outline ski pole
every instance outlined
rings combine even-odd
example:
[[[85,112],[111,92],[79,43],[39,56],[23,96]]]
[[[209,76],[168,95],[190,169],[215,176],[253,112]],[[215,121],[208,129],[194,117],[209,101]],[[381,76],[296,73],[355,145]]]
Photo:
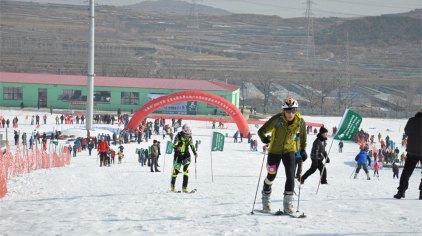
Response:
[[[325,160],[321,173],[318,185],[316,192],[316,196],[318,194],[319,188],[320,187],[322,178],[324,174],[326,162],[327,159],[325,157]]]
[[[197,170],[196,166],[197,160],[196,155],[195,158],[195,180],[197,180]]]
[[[166,153],[165,153],[163,158],[164,160],[163,169],[162,171],[164,174],[165,170],[166,156]]]
[[[325,160],[321,173],[318,185],[316,192],[317,195],[319,190],[319,189],[321,182],[325,169],[326,164],[327,162],[327,158],[330,158],[328,157],[332,147],[334,139],[333,139],[330,146],[329,150],[326,156]]]
[[[297,211],[295,212],[299,212],[300,199],[301,189],[301,183],[302,175],[300,175],[299,180],[299,189],[298,198]]]
[[[256,201],[257,193],[259,188],[260,178],[261,180],[262,171],[265,159],[266,153],[265,151],[263,157],[263,158],[260,171],[258,182],[256,190],[256,194],[255,195],[252,209],[251,214],[254,214],[254,209]]]
[[[176,161],[174,158],[172,167],[171,171],[171,175],[169,176],[171,176],[170,187],[171,188],[172,181],[173,177],[173,174],[175,166]]]
[[[350,177],[351,179],[356,170],[356,168],[354,168],[352,174],[351,173]]]

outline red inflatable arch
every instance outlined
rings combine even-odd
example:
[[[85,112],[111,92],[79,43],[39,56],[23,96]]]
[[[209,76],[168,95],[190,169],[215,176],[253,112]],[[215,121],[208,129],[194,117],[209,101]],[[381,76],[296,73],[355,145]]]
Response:
[[[246,121],[241,113],[237,107],[225,99],[217,95],[205,92],[197,91],[184,91],[182,92],[178,92],[157,98],[150,101],[140,108],[133,116],[129,122],[126,128],[130,129],[135,130],[149,114],[163,107],[182,102],[189,101],[195,101],[207,103],[215,106],[221,109],[231,116],[237,126],[239,131],[243,133],[245,138],[249,132],[249,127]]]

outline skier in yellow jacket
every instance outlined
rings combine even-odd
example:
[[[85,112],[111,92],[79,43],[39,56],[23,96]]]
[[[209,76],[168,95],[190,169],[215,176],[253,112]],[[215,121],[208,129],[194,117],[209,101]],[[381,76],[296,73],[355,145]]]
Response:
[[[307,155],[305,150],[307,137],[306,134],[306,125],[304,120],[299,112],[297,112],[298,106],[298,102],[293,98],[286,98],[282,106],[282,111],[272,117],[258,130],[258,134],[262,142],[269,145],[267,163],[267,171],[268,173],[264,183],[262,194],[263,211],[271,211],[271,200],[270,198],[272,190],[271,186],[277,174],[277,171],[281,161],[282,161],[285,168],[286,179],[284,192],[283,207],[285,213],[293,213],[293,198],[295,171],[295,152],[299,151],[296,149],[295,136],[299,131],[300,141],[300,152],[302,159],[306,159]],[[272,136],[265,136],[270,132]]]

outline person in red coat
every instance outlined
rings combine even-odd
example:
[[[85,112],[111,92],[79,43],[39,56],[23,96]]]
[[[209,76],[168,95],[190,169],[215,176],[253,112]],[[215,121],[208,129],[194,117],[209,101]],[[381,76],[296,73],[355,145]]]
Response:
[[[101,140],[99,142],[97,147],[98,153],[100,156],[100,167],[104,165],[105,167],[107,164],[107,153],[110,148],[108,144],[104,139],[104,137],[101,137]]]

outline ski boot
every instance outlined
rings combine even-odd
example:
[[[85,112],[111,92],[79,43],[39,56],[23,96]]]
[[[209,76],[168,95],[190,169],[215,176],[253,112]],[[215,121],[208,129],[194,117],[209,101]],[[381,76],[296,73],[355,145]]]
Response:
[[[172,192],[176,192],[175,185],[173,184],[171,184],[171,190]]]
[[[355,173],[354,178],[355,179],[357,179],[357,173]]]
[[[283,206],[283,210],[285,214],[291,214],[295,212],[293,205],[293,192],[286,192],[284,193]]]
[[[190,192],[189,191],[187,187],[182,187],[182,192],[186,193]]]
[[[400,189],[396,195],[394,195],[394,198],[398,199],[405,198],[405,192],[404,191],[400,191]]]
[[[368,173],[367,175],[367,180],[371,180],[370,176],[369,175]]]
[[[419,200],[422,200],[422,190],[420,190]]]
[[[266,212],[270,212],[271,210],[271,190],[267,191],[263,190],[262,193],[262,210]]]

